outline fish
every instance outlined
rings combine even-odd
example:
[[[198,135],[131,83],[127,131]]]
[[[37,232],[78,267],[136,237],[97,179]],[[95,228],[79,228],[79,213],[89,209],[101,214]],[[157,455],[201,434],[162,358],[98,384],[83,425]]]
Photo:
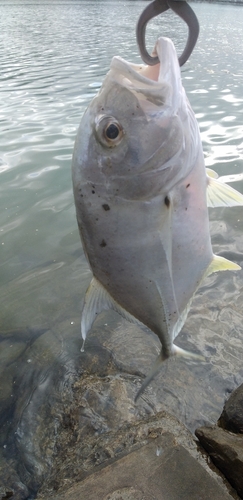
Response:
[[[98,93],[89,105],[81,120],[74,147],[72,163],[73,188],[78,226],[84,251],[93,275],[85,296],[81,320],[81,331],[84,345],[87,334],[98,315],[104,310],[112,309],[131,322],[137,322],[144,325],[157,335],[161,343],[161,351],[135,398],[137,400],[160,369],[163,362],[175,355],[190,359],[203,360],[203,356],[183,350],[174,343],[185,322],[194,296],[203,279],[213,272],[240,269],[239,265],[213,253],[210,235],[208,207],[243,205],[243,195],[219,180],[215,171],[205,169],[204,157],[198,124],[182,84],[181,74],[175,47],[170,39],[162,37],[157,40],[154,51],[160,62],[154,66],[131,63],[118,56],[113,57],[109,70]]]

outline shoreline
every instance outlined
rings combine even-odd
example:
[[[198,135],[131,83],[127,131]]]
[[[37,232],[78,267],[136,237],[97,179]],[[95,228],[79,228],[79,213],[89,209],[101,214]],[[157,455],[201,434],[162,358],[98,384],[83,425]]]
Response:
[[[190,3],[213,3],[217,4],[217,3],[221,4],[236,5],[243,5],[243,0],[189,0]]]

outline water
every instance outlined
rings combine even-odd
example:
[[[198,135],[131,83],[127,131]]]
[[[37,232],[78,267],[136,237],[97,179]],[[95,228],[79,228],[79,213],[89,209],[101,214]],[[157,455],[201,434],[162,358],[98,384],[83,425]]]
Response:
[[[75,134],[85,108],[99,88],[114,54],[135,62],[140,62],[135,37],[135,23],[145,4],[141,1],[125,0],[121,1],[97,0],[57,2],[30,1],[0,2],[0,51],[1,59],[0,90],[0,193],[0,240],[1,256],[0,307],[1,323],[0,346],[0,412],[2,463],[13,467],[12,476],[17,483],[25,499],[29,494],[24,484],[33,492],[41,485],[52,460],[64,403],[72,399],[71,387],[74,379],[88,366],[91,353],[106,361],[103,352],[112,352],[116,370],[136,376],[147,373],[158,348],[157,339],[109,312],[102,315],[87,342],[85,354],[81,354],[80,323],[81,302],[91,277],[80,243],[76,222],[71,183],[70,165]],[[200,423],[217,421],[226,395],[243,381],[242,359],[243,355],[242,272],[214,275],[207,279],[198,292],[178,343],[189,350],[191,346],[209,357],[207,364],[189,366],[182,362],[168,366],[153,384],[140,404],[141,414],[152,412],[154,408],[166,409],[175,415],[193,431]],[[243,44],[243,7],[219,4],[195,3],[193,7],[201,24],[200,39],[189,61],[182,70],[184,86],[199,123],[207,165],[222,175],[243,172]],[[212,242],[215,251],[243,265],[243,208],[210,210]],[[151,50],[158,35],[171,36],[179,52],[183,50],[187,27],[174,14],[168,12],[148,25],[147,44]],[[97,393],[99,412],[105,399],[99,386]],[[243,193],[243,180],[233,185]],[[99,363],[93,367],[94,373],[103,373]],[[116,417],[121,425],[123,414],[117,410]]]

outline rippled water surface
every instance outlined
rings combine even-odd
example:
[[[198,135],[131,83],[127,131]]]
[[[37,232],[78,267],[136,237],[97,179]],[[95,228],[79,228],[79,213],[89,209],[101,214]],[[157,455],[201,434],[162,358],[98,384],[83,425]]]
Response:
[[[55,386],[63,379],[63,389],[82,362],[79,324],[82,298],[91,276],[81,248],[76,222],[71,183],[70,164],[75,135],[83,112],[99,88],[114,54],[135,62],[140,62],[135,37],[135,23],[146,2],[129,0],[117,1],[102,0],[33,2],[0,2],[0,180],[0,247],[1,251],[0,286],[0,314],[1,320],[0,343],[0,423],[2,427],[0,446],[9,457],[15,449],[12,436],[15,431],[21,450],[21,438],[26,432],[24,412],[31,411],[31,403],[36,414],[47,387]],[[172,412],[192,430],[202,422],[217,420],[226,395],[243,380],[243,326],[242,299],[243,271],[236,273],[223,273],[209,277],[198,291],[185,326],[178,340],[181,346],[189,348],[191,344],[210,359],[205,365],[188,367],[177,376],[172,376],[176,369],[168,367],[158,378],[155,390],[162,407]],[[243,172],[243,7],[208,3],[193,3],[193,7],[199,18],[201,29],[199,41],[190,60],[182,69],[183,81],[189,99],[199,122],[207,166],[214,169],[221,175]],[[210,210],[212,242],[215,251],[243,265],[243,207],[228,209]],[[170,12],[148,25],[147,39],[150,50],[159,35],[172,37],[179,52],[183,49],[186,33],[185,25]],[[125,350],[135,358],[141,354],[141,338],[126,322],[107,313],[101,322],[117,340],[117,351],[128,329]],[[234,184],[235,188],[243,192],[243,181]],[[145,374],[149,369],[150,359],[143,368]],[[152,345],[152,356],[156,356],[156,348]],[[33,461],[29,447],[29,462]]]

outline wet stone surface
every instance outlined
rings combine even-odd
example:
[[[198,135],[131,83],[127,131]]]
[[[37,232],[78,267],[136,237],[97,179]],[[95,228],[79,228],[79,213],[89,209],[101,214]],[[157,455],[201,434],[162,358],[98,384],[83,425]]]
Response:
[[[225,483],[217,473],[209,468],[204,457],[198,452],[196,444],[192,437],[182,424],[165,412],[160,412],[156,416],[145,419],[136,424],[123,426],[116,433],[111,432],[99,437],[95,441],[88,436],[89,453],[86,460],[82,461],[83,452],[82,443],[74,449],[66,448],[68,457],[62,463],[59,457],[59,465],[61,469],[57,478],[61,486],[57,493],[53,492],[54,484],[51,480],[39,491],[38,499],[66,500],[70,498],[74,500],[82,498],[109,500],[156,500],[160,498],[173,500],[182,499],[207,500],[211,498],[219,500],[230,500],[230,498],[237,498],[232,490],[227,488]],[[68,461],[70,469],[67,478],[67,465]]]
[[[200,442],[211,458],[214,463],[236,490],[242,499],[243,497],[243,383],[232,393],[226,402],[222,413],[218,421],[218,425],[201,427],[195,431],[196,435]]]
[[[96,472],[63,494],[55,496],[54,500],[65,500],[69,498],[76,500],[83,498],[107,500],[157,500],[161,498],[175,500],[179,498],[183,500],[207,500],[211,498],[218,500],[230,500],[231,496],[209,473],[199,462],[195,460],[187,450],[177,442],[173,434],[165,433],[161,436],[153,439],[149,443],[101,470]]]
[[[226,429],[235,433],[243,433],[243,384],[242,384],[234,391],[226,402],[222,413],[218,422],[218,423],[222,428]]]
[[[225,476],[238,493],[241,499],[243,496],[243,436],[240,434],[234,434],[217,426],[213,426],[209,427],[203,427],[197,430],[196,431],[196,435],[216,466]]]

